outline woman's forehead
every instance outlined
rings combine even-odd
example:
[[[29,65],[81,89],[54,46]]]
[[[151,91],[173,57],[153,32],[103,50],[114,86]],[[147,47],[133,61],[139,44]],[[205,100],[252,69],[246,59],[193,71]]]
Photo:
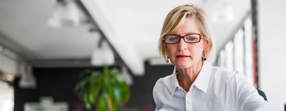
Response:
[[[196,33],[200,33],[200,30],[196,19],[188,18],[186,19],[185,19],[181,21],[180,22],[171,32],[168,33],[170,34],[181,34]]]

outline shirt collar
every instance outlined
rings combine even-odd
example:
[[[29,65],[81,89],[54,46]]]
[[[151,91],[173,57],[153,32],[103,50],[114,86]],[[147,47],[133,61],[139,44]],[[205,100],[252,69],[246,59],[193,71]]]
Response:
[[[206,93],[209,83],[210,76],[211,72],[210,67],[210,63],[209,63],[206,61],[205,61],[200,72],[197,77],[193,84],[195,86],[199,89]],[[172,95],[174,95],[175,91],[179,89],[180,88],[179,84],[177,80],[176,73],[176,67],[174,67],[173,72],[171,76],[171,83],[170,88],[172,92]]]
[[[195,81],[194,82],[194,86],[195,86],[201,90],[206,93],[208,88],[210,78],[211,74],[210,76],[211,72],[211,66],[209,62],[205,61],[200,72],[197,77]]]

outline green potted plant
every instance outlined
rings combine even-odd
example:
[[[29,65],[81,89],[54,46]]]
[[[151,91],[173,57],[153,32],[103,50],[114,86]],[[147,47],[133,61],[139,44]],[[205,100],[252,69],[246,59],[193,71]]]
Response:
[[[85,104],[86,108],[92,110],[96,109],[96,111],[117,111],[123,104],[127,102],[130,96],[130,89],[127,83],[121,79],[120,72],[118,69],[114,68],[111,69],[106,66],[105,66],[102,71],[91,71],[87,76],[82,79],[76,84],[75,89],[76,92],[81,98]]]

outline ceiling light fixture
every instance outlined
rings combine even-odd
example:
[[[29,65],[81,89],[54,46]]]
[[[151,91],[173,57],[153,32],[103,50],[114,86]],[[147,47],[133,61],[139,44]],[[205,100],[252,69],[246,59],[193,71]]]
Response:
[[[59,28],[60,27],[71,27],[78,26],[83,23],[86,23],[87,19],[87,17],[86,15],[80,7],[78,2],[74,0],[57,0],[52,16],[48,21],[48,26]]]
[[[21,78],[19,84],[21,88],[36,88],[36,79],[33,74],[32,71],[32,66],[30,64],[22,63],[21,65],[20,63],[19,70],[20,75],[21,73]]]
[[[114,64],[114,55],[112,51],[106,42],[104,41],[98,40],[101,41],[100,46],[94,50],[94,51],[91,58],[91,64],[95,66],[99,66],[110,65]]]

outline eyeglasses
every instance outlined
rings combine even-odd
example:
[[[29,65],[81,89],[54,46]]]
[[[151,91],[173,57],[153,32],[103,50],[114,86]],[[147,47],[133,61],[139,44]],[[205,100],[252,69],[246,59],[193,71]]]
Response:
[[[182,36],[175,34],[169,34],[165,35],[163,41],[166,43],[170,44],[174,44],[179,42],[182,37],[183,39],[186,43],[195,43],[200,42],[201,38],[202,35],[198,33],[192,33],[190,34],[189,34]]]

